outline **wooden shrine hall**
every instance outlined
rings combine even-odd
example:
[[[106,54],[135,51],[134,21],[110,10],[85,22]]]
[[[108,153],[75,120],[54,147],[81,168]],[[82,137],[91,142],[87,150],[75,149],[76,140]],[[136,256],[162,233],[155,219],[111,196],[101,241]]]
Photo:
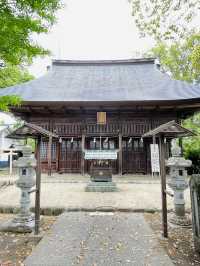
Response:
[[[112,162],[112,170],[114,174],[133,173],[150,173],[150,148],[151,138],[140,139],[142,135],[160,125],[173,120],[179,123],[199,109],[200,105],[200,86],[172,79],[168,74],[161,71],[160,66],[154,63],[154,59],[137,59],[133,60],[79,61],[53,60],[51,68],[46,75],[26,83],[0,90],[0,96],[7,95],[19,95],[22,99],[22,105],[15,107],[11,107],[11,111],[17,116],[30,123],[41,127],[59,136],[51,141],[51,152],[48,152],[49,143],[46,139],[42,140],[40,151],[43,172],[48,170],[48,156],[51,156],[51,167],[53,172],[65,173],[87,173],[90,168],[90,161],[84,161],[84,150],[118,150],[118,159]]]

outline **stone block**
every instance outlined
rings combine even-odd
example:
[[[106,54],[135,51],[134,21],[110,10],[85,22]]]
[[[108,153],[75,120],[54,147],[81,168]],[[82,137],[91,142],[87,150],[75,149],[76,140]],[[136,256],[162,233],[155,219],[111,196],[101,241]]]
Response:
[[[88,192],[114,192],[118,191],[118,189],[115,183],[113,182],[91,182],[86,186],[85,191]]]

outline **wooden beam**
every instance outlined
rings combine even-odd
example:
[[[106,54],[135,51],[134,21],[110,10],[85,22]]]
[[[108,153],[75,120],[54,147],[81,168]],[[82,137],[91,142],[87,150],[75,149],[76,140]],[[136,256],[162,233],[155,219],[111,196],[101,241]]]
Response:
[[[31,111],[31,114],[43,114],[45,109],[43,107],[39,106],[31,106],[29,107]]]
[[[62,111],[65,115],[69,115],[70,113],[70,109],[69,111],[68,107],[63,105],[61,109],[62,109]]]
[[[51,114],[56,113],[54,112],[47,106],[46,107],[45,105],[44,110]]]
[[[52,142],[52,136],[49,137],[48,148],[48,152],[47,156],[48,162],[48,176],[51,176],[52,166],[51,160],[51,156]]]
[[[161,188],[162,206],[162,219],[163,231],[163,235],[166,239],[168,236],[168,232],[167,215],[167,203],[166,186],[166,174],[165,157],[165,150],[164,135],[160,135],[159,138],[159,142],[160,160],[160,165],[161,183]]]
[[[86,109],[82,106],[79,107],[79,108],[81,112],[85,113]]]
[[[37,141],[36,158],[37,162],[36,169],[36,186],[35,203],[35,233],[36,235],[39,234],[40,222],[40,200],[41,182],[41,162],[40,153],[41,141],[41,137],[39,137]]]
[[[118,171],[120,176],[121,174],[122,176],[122,135],[123,134],[119,133],[119,157],[118,155],[119,159],[118,157],[119,161],[119,171]]]

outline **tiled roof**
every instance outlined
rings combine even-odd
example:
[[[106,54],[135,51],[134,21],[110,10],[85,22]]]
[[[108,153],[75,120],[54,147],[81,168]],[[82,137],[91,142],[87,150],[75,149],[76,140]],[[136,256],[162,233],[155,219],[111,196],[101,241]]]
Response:
[[[173,100],[200,99],[200,86],[191,84],[181,81],[174,80],[165,73],[160,72],[156,67],[153,60],[138,60],[104,61],[61,61],[57,60],[53,62],[52,69],[44,76],[26,83],[0,90],[0,95],[6,95],[13,94],[21,96],[25,102],[79,102],[134,101],[168,101]]]

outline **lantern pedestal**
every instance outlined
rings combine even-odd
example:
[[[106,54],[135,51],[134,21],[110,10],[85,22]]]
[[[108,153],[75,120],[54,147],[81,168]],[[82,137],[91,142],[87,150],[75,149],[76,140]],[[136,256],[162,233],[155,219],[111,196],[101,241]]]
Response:
[[[191,227],[191,217],[190,219],[189,215],[186,214],[182,217],[178,216],[175,214],[174,214],[170,217],[169,215],[169,220],[171,224],[180,226],[185,227]]]
[[[1,228],[0,226],[0,231],[4,232],[8,232],[25,233],[31,233],[33,230],[35,226],[35,220],[34,215],[33,215],[28,218],[16,217],[14,219],[2,224]]]

